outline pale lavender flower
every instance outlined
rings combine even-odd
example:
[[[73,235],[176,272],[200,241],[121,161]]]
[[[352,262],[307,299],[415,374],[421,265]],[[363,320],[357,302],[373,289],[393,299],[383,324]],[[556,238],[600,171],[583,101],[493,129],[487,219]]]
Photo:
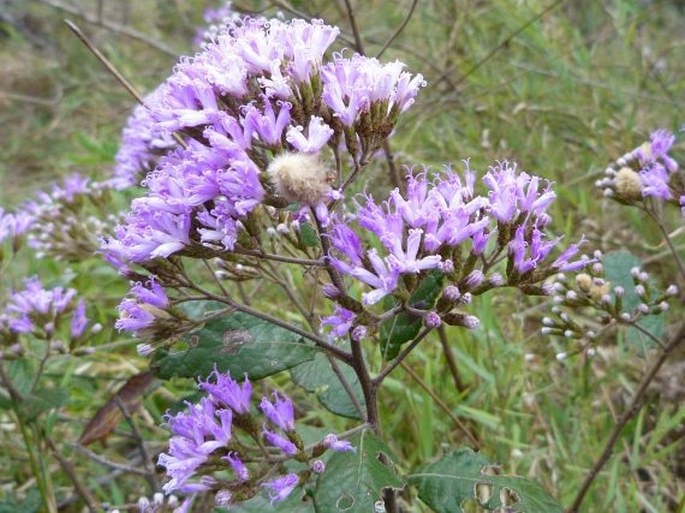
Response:
[[[221,373],[215,368],[206,381],[199,383],[199,388],[209,393],[216,402],[225,404],[237,414],[247,414],[250,410],[250,401],[252,393],[252,385],[246,376],[242,385],[230,377],[230,372],[225,374]],[[214,382],[209,381],[213,378]]]
[[[286,139],[296,150],[306,153],[316,153],[329,141],[334,132],[320,117],[312,116],[307,129],[307,136],[304,135],[304,128],[301,126],[292,126],[287,130]]]
[[[673,195],[669,186],[670,174],[664,166],[658,163],[656,163],[643,169],[639,172],[640,181],[642,186],[642,195],[645,197],[654,197],[666,200],[671,199]]]
[[[249,478],[249,472],[246,466],[239,457],[237,453],[233,452],[229,452],[223,459],[229,462],[234,471],[238,481],[243,482],[247,481]]]
[[[158,317],[165,315],[164,311],[169,305],[169,300],[162,286],[156,282],[155,277],[151,277],[145,284],[138,282],[134,284],[129,293],[133,297],[125,298],[119,305],[119,318],[115,324],[115,326],[119,331],[124,330],[129,331],[135,334],[152,326]]]
[[[286,438],[275,432],[268,430],[264,424],[262,433],[267,442],[271,445],[278,448],[285,454],[289,456],[292,456],[296,454],[298,449],[297,449],[296,445]]]
[[[294,430],[294,409],[292,401],[287,397],[274,392],[274,402],[269,401],[267,397],[263,397],[260,406],[260,408],[267,417],[275,424],[283,430],[287,432]]]
[[[82,298],[79,302],[72,315],[70,330],[70,332],[72,339],[76,339],[80,338],[83,334],[88,323],[88,319],[86,316],[86,307],[85,302]]]
[[[271,505],[275,502],[285,500],[299,484],[299,475],[292,473],[285,476],[277,478],[262,485],[271,489],[270,498]]]
[[[323,441],[323,445],[327,448],[337,452],[353,452],[356,450],[348,440],[340,440],[333,434],[329,434],[324,437]]]
[[[676,138],[672,132],[664,129],[654,131],[651,135],[649,143],[646,143],[635,150],[632,154],[639,159],[641,165],[651,167],[659,161],[661,161],[668,171],[672,173],[678,170],[678,163],[670,157],[667,153],[675,142]]]
[[[346,336],[353,325],[356,315],[351,311],[337,305],[333,314],[322,319],[320,324],[323,326],[328,326],[333,327],[329,335],[335,338],[341,338]]]
[[[208,460],[210,454],[220,447],[225,447],[231,439],[232,419],[231,410],[218,408],[210,398],[203,398],[197,405],[189,404],[188,409],[173,416],[167,416],[167,423],[174,436],[170,439],[168,453],[163,453],[159,456],[158,464],[166,468],[167,474],[171,479],[164,485],[163,489],[167,494],[180,489],[187,489],[186,484],[195,474],[197,469]]]

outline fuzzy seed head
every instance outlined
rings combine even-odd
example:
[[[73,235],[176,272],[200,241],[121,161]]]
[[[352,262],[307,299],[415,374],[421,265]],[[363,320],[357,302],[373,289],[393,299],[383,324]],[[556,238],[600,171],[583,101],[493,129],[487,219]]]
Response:
[[[330,189],[330,179],[327,167],[322,163],[317,154],[294,153],[286,152],[275,158],[268,166],[267,172],[276,191],[279,195],[292,202],[297,202],[308,205],[315,205],[324,199],[325,195]]]
[[[590,291],[593,285],[591,276],[585,273],[581,273],[576,276],[576,282],[580,290],[586,293]]]
[[[616,175],[614,182],[616,191],[619,196],[627,200],[637,200],[642,198],[642,189],[639,175],[633,170],[627,167],[622,167]]]

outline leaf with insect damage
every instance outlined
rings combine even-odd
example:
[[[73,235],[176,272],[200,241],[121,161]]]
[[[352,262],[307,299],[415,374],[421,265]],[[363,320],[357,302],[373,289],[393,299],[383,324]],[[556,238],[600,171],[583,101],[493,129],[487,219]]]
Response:
[[[229,372],[236,377],[241,377],[246,373],[251,380],[260,379],[290,368],[303,362],[313,359],[317,352],[317,348],[304,342],[300,336],[272,323],[241,312],[235,312],[208,321],[202,329],[190,335],[188,342],[188,349],[171,353],[165,350],[158,350],[152,364],[152,369],[159,378],[185,377],[192,378],[209,375],[215,367],[221,372]]]
[[[418,488],[418,497],[437,513],[464,513],[463,505],[468,501],[475,501],[482,508],[488,511],[503,511],[533,513],[562,513],[563,509],[557,501],[548,494],[540,484],[518,476],[497,475],[491,470],[495,469],[484,456],[467,448],[462,448],[445,455],[436,462],[424,465],[408,476],[410,483]]]

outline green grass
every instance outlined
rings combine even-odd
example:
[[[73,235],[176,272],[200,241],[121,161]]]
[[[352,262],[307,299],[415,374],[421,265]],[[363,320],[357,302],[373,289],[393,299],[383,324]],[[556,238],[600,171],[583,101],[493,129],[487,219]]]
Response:
[[[642,142],[655,127],[677,128],[683,121],[685,13],[680,2],[621,0],[563,2],[503,45],[505,40],[549,5],[550,1],[478,0],[420,1],[411,21],[383,58],[404,60],[411,71],[423,73],[429,83],[396,131],[392,146],[400,164],[460,165],[468,157],[474,169],[483,170],[496,159],[514,159],[525,169],[555,182],[559,199],[553,210],[555,230],[573,240],[586,232],[595,247],[606,251],[626,247],[645,258],[662,251],[655,228],[639,216],[604,200],[592,185],[609,162]],[[452,384],[437,337],[426,339],[406,363],[481,440],[484,452],[508,471],[536,479],[568,506],[635,388],[646,363],[618,340],[610,341],[593,361],[578,356],[560,363],[553,356],[566,345],[539,336],[539,320],[550,306],[512,294],[483,297],[472,307],[482,321],[477,333],[450,328],[449,337],[467,392],[460,394]],[[0,136],[3,143],[0,171],[1,204],[17,204],[56,177],[74,170],[101,177],[111,169],[120,131],[134,101],[60,22],[60,13],[45,6],[15,7],[39,25],[38,35],[50,42],[45,49],[33,47],[27,35],[7,25],[0,56],[5,71],[0,77]],[[677,444],[685,417],[682,398],[655,388],[638,418],[631,421],[588,495],[583,511],[617,513],[682,511],[685,451]],[[383,429],[404,470],[466,440],[449,417],[401,367],[386,384],[382,397]],[[200,22],[203,2],[163,2],[131,2],[130,24],[150,37],[190,53],[193,27]],[[118,69],[143,91],[153,87],[168,74],[174,59],[142,43],[80,22]],[[124,355],[116,351],[82,369],[62,369],[71,380],[86,371],[98,379],[72,398],[76,414],[87,419],[112,390],[111,379],[129,375],[146,362],[131,355],[132,342]],[[402,22],[411,2],[356,1],[357,20],[368,55],[374,55]],[[139,481],[128,479],[104,483],[97,492],[100,499],[122,504],[147,491]],[[293,2],[294,7],[340,24],[346,37],[352,33],[336,2]],[[170,401],[170,393],[158,391],[146,400],[144,431],[162,441],[155,423]],[[389,183],[383,161],[378,162],[358,190],[385,191]],[[17,450],[9,472],[17,483],[28,481],[27,466]],[[267,307],[277,314],[287,297],[275,289],[262,297]],[[345,428],[345,422],[318,411],[307,412],[309,421]],[[44,264],[15,263],[6,278],[12,281]],[[70,440],[81,428],[69,419],[60,419],[57,430]],[[129,442],[119,441],[104,451],[116,458],[133,453]],[[659,260],[652,270],[662,280],[674,275],[667,260]],[[99,294],[98,285],[80,277],[77,281],[88,294]],[[115,3],[105,15],[119,21],[124,3]],[[126,285],[118,282],[111,291],[113,307]],[[10,447],[13,433],[1,430],[0,446]],[[63,278],[63,268],[40,268],[41,273]],[[267,3],[245,1],[238,4],[260,11]],[[309,282],[296,272],[291,278],[296,288]],[[178,394],[190,392],[187,382],[169,388]],[[682,354],[662,374],[676,373]],[[101,322],[111,324],[114,311],[101,313]],[[86,271],[88,264],[74,264],[75,270]],[[91,482],[103,472],[95,471],[87,477]],[[30,98],[18,99],[2,93],[21,94]]]

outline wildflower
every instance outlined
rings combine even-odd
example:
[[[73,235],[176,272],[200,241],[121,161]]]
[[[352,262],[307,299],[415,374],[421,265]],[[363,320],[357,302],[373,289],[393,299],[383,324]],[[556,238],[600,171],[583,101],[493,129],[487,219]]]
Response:
[[[270,498],[271,505],[275,502],[285,500],[299,483],[300,480],[298,474],[291,473],[284,476],[265,483],[262,485],[271,489]]]
[[[260,406],[261,409],[268,418],[275,424],[284,431],[288,432],[294,430],[294,413],[293,404],[290,399],[275,392],[274,393],[274,402],[269,401],[266,397],[263,397]]]

